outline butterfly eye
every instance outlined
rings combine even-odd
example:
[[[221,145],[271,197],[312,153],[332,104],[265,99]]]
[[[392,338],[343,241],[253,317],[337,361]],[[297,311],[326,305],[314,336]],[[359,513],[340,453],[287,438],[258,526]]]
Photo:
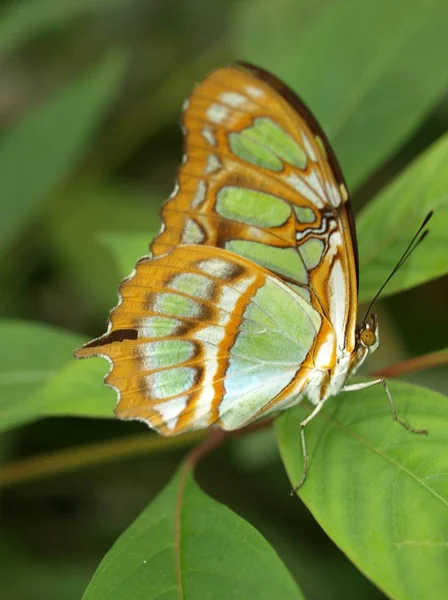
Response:
[[[377,338],[376,333],[371,329],[366,329],[368,328],[361,330],[360,337],[361,341],[363,345],[367,347],[371,347],[375,345],[377,342]]]

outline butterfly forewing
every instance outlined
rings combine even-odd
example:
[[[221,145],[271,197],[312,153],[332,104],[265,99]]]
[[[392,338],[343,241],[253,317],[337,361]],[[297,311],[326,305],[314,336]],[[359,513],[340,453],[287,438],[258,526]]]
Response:
[[[106,356],[113,366],[105,381],[119,392],[119,402],[115,413],[122,418],[143,420],[166,436],[218,424],[225,429],[235,429],[291,400],[305,387],[315,365],[316,341],[320,333],[333,340],[334,352],[336,343],[332,326],[312,306],[277,277],[264,269],[239,256],[219,248],[192,246],[181,246],[156,259],[143,259],[137,264],[134,274],[122,283],[120,289],[121,303],[111,312],[109,332],[78,350],[77,357]]]
[[[163,209],[164,229],[152,245],[153,256],[160,256],[179,244],[201,244],[222,247],[245,257],[277,274],[291,285],[320,312],[326,315],[334,324],[339,345],[351,353],[355,343],[355,333],[357,282],[356,247],[346,187],[336,160],[322,131],[311,114],[292,91],[271,75],[250,65],[236,65],[216,70],[194,89],[183,111],[183,127],[186,138],[184,162],[180,169],[175,190]]]

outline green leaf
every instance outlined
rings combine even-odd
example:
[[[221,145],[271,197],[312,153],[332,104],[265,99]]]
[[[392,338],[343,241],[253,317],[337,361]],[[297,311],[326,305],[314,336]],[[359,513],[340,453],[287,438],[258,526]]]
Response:
[[[0,399],[0,431],[4,431],[44,417],[53,416],[73,416],[114,418],[113,412],[116,402],[116,392],[105,386],[103,380],[109,368],[104,360],[89,360],[75,361],[72,356],[74,350],[86,341],[81,336],[35,324],[3,321],[0,325],[5,357],[0,357],[2,368],[0,375],[0,385],[3,389]],[[143,254],[151,235],[145,234],[116,234],[106,234],[107,245],[115,249],[115,255],[123,276],[128,275],[136,261]],[[24,355],[24,347],[28,351]]]
[[[129,3],[129,0],[78,0],[74,2],[70,0],[15,0],[0,12],[0,55],[4,55],[15,50],[21,45],[35,36],[63,26],[84,15],[103,9],[109,9],[115,5]]]
[[[76,361],[72,358],[45,384],[28,397],[25,405],[19,406],[8,412],[7,418],[1,427],[17,426],[31,420],[51,416],[69,416],[114,418],[113,410],[117,400],[115,391],[104,385],[104,378],[109,369],[104,360],[84,361]]]
[[[448,172],[446,168],[448,161],[448,136],[447,134],[420,157],[382,193],[361,212],[357,221],[357,225],[360,261],[360,301],[367,301],[371,299],[389,275],[429,211],[434,210],[434,215],[428,227],[430,232],[423,242],[404,265],[394,276],[383,292],[383,296],[407,289],[448,273],[447,249],[448,245]]]
[[[34,215],[35,209],[73,169],[85,150],[90,138],[104,116],[108,106],[116,94],[124,73],[125,61],[123,55],[110,55],[94,68],[85,73],[68,87],[52,96],[41,105],[32,109],[20,122],[5,132],[0,141],[0,179],[2,187],[0,198],[0,209],[2,216],[0,223],[0,251]]]
[[[250,525],[227,508],[205,495],[195,482],[191,474],[181,470],[120,538],[104,558],[85,593],[83,600],[120,600],[127,598],[147,600],[163,598],[167,600],[180,598],[224,600],[255,598],[259,600],[277,598],[298,600],[303,597],[285,566],[263,537]]]
[[[448,455],[446,451],[448,424],[448,398],[430,390],[403,383],[389,382],[399,416],[418,428],[427,428],[430,434],[426,437],[412,434],[392,420],[388,400],[380,386],[355,393],[345,393],[330,401],[319,416],[305,429],[310,459],[308,478],[299,494],[323,529],[359,568],[391,598],[407,600],[426,598],[444,599],[448,585],[446,558],[448,535]],[[282,457],[292,484],[297,485],[302,473],[302,458],[299,422],[311,412],[309,406],[302,405],[286,413],[276,421],[276,431]]]
[[[149,233],[132,232],[134,233],[118,232],[110,232],[104,233],[101,237],[101,242],[103,246],[109,250],[116,264],[121,277],[125,277],[129,275],[138,260],[143,257],[149,255],[149,244],[158,232],[154,229],[147,232]]]
[[[275,3],[254,1],[244,4],[238,15],[236,31],[237,49],[242,58],[264,66],[286,80],[291,87],[301,95],[319,119],[334,146],[351,188],[359,184],[409,137],[440,97],[446,85],[446,23],[448,19],[448,3],[443,0],[414,0],[363,2],[356,0],[345,0],[310,3],[304,0],[283,0]]]
[[[116,395],[113,390],[104,386],[103,379],[107,371],[107,364],[103,361],[81,361],[75,362],[72,356],[75,349],[85,342],[84,338],[75,334],[44,325],[27,322],[0,320],[0,337],[2,341],[2,349],[0,357],[0,431],[4,431],[46,416],[71,415],[93,417],[113,417],[113,411],[116,401]]]
[[[95,184],[83,184],[62,189],[60,193],[55,194],[44,219],[39,220],[38,228],[43,242],[52,256],[57,256],[64,287],[71,290],[78,302],[82,302],[83,312],[90,315],[91,320],[102,319],[103,323],[108,312],[117,302],[117,288],[120,280],[131,272],[137,259],[147,253],[152,236],[160,227],[160,218],[159,209],[163,194],[146,190],[135,186],[121,185],[114,182]],[[135,244],[136,251],[125,265],[116,263],[121,259],[125,263],[126,257],[122,257],[120,244],[121,234],[131,243],[135,240],[141,240]],[[110,237],[116,240],[114,252],[112,256],[109,247],[109,231]]]
[[[2,388],[0,399],[2,410],[0,421],[3,421],[5,409],[16,405],[51,379],[67,361],[72,355],[74,348],[83,343],[83,337],[48,325],[18,320],[0,320],[0,337],[2,341],[0,359],[0,384]]]

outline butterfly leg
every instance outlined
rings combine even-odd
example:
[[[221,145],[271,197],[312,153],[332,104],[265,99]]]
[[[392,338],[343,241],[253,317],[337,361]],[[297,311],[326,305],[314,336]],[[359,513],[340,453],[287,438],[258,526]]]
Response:
[[[397,415],[396,408],[391,394],[389,388],[385,379],[379,379],[372,381],[363,383],[346,385],[342,391],[356,391],[368,388],[380,384],[382,384],[389,401],[392,413],[393,420],[397,422],[410,432],[421,435],[427,435],[429,431],[422,429],[416,429],[411,426],[406,422],[400,419]]]
[[[308,455],[305,434],[305,428],[314,418],[320,411],[324,405],[325,401],[318,403],[310,415],[300,423],[300,429],[303,459],[304,460],[302,476],[299,484],[294,487],[291,493],[295,493],[302,487],[305,482],[307,476],[308,466]]]

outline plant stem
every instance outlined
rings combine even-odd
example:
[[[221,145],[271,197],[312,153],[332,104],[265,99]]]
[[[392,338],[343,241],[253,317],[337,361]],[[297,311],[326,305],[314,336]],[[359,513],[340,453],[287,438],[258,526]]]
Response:
[[[89,467],[128,457],[178,449],[198,442],[205,435],[201,432],[195,432],[176,437],[161,437],[155,434],[147,433],[138,434],[111,441],[83,445],[56,451],[18,460],[0,468],[0,486],[6,486],[25,482],[42,477],[69,472],[84,467]]]
[[[407,374],[417,372],[421,370],[431,368],[445,364],[448,364],[448,350],[442,350],[426,354],[397,363],[394,365],[379,370],[373,373],[371,376],[389,378],[398,377]]]

